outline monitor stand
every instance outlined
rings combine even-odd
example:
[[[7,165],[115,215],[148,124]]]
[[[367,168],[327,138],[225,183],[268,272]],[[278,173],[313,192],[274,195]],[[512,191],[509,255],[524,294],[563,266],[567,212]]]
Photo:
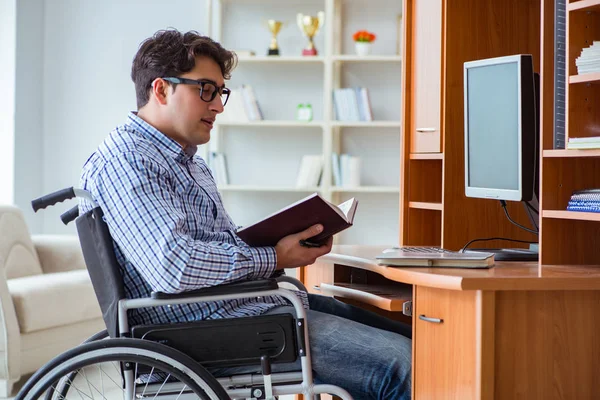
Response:
[[[495,254],[494,261],[538,261],[538,250],[533,250],[521,248],[490,249],[478,248],[476,249],[466,249],[465,252],[486,252]]]

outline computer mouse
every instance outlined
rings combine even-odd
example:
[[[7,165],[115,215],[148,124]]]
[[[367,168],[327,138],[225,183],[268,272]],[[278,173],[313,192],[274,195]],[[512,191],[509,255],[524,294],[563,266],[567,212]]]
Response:
[[[384,253],[389,253],[396,252],[401,248],[397,247],[393,247],[391,248],[385,249],[381,252]]]

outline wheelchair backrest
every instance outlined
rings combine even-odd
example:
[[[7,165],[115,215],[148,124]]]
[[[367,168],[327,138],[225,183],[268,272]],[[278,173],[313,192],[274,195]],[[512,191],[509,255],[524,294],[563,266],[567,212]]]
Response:
[[[103,218],[103,212],[98,206],[76,218],[76,224],[85,262],[102,312],[109,336],[115,338],[119,336],[118,327],[118,301],[125,298],[124,286],[119,264],[115,256],[112,238],[107,225]]]

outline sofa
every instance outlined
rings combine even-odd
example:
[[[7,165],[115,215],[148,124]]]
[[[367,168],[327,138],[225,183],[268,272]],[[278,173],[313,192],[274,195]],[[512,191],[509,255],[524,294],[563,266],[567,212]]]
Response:
[[[77,236],[57,235],[30,235],[21,211],[16,206],[0,205],[0,397],[11,397],[13,385],[23,376],[32,373],[55,356],[79,344],[91,335],[105,328],[100,310],[83,258]]]

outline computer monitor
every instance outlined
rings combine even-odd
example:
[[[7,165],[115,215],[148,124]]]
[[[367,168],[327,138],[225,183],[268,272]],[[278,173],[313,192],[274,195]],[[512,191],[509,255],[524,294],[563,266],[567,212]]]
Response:
[[[538,173],[537,134],[536,80],[534,76],[532,56],[521,54],[502,57],[478,60],[464,63],[465,191],[467,197],[520,201],[530,201],[537,190],[534,186],[535,178]]]
[[[465,191],[466,197],[493,199],[505,201],[523,201],[535,230],[539,224],[538,204],[539,190],[539,75],[534,73],[532,56],[521,54],[502,57],[478,60],[464,63]],[[520,249],[484,249],[496,253],[496,260],[518,261],[532,261],[537,259],[537,251]]]

